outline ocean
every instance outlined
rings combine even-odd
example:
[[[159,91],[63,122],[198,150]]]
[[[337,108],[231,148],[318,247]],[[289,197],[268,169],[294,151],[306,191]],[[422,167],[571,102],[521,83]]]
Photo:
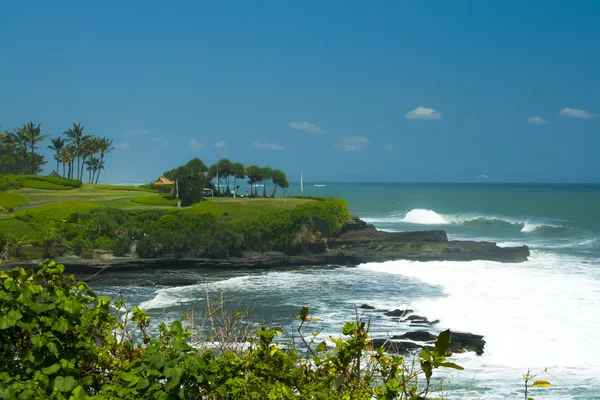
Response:
[[[400,261],[333,267],[275,268],[260,270],[155,270],[105,274],[97,277],[90,285],[99,293],[112,296],[124,293],[130,302],[146,309],[156,322],[177,318],[194,304],[202,307],[207,291],[225,294],[233,309],[252,309],[253,318],[284,327],[289,337],[294,315],[303,306],[310,306],[311,314],[322,319],[320,336],[339,335],[343,322],[354,320],[357,306],[365,304],[381,309],[409,308],[431,320],[439,319],[438,331],[447,328],[484,335],[487,342],[484,355],[462,354],[452,358],[466,370],[445,372],[441,375],[449,399],[523,399],[523,376],[529,370],[553,385],[549,388],[535,389],[529,394],[537,399],[600,399],[600,189],[600,185],[496,184],[304,183],[304,194],[340,197],[348,200],[351,212],[381,230],[396,231],[444,229],[451,239],[495,241],[501,246],[529,245],[532,254],[528,262],[511,264],[482,261],[460,262],[426,262]],[[409,328],[377,312],[359,310],[359,315],[371,318],[372,336],[379,337],[406,332]],[[299,186],[292,186],[286,194],[298,194]],[[195,284],[176,284],[183,279]]]

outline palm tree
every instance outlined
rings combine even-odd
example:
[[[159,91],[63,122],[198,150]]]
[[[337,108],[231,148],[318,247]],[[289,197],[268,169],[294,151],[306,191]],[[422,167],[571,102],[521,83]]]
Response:
[[[79,153],[82,159],[81,168],[79,172],[79,179],[83,180],[83,173],[86,159],[91,158],[92,155],[96,153],[97,149],[97,142],[95,136],[84,136],[80,144]]]
[[[100,161],[98,158],[91,156],[86,162],[85,160],[85,165],[87,166],[86,170],[89,172],[88,181],[88,183],[93,183],[94,181],[95,174],[98,169],[98,166]]]
[[[271,179],[275,186],[270,198],[274,198],[278,186],[284,188],[290,186],[287,182],[287,178],[284,172],[276,169],[272,171]]]
[[[74,165],[76,150],[76,148],[74,144],[68,144],[63,151],[63,156],[64,162],[66,162],[68,166],[68,172],[67,177],[72,179],[74,174]]]
[[[98,166],[98,173],[96,176],[96,180],[95,182],[97,185],[100,174],[100,170],[104,169],[104,156],[111,151],[115,149],[113,145],[113,139],[110,139],[105,136],[100,139],[98,148],[100,153],[100,158]]]
[[[252,194],[253,196],[257,196],[256,183],[261,182],[262,180],[261,168],[256,165],[251,165],[246,168],[245,176],[246,175],[251,186],[254,189]]]
[[[34,157],[34,152],[37,147],[37,143],[44,141],[50,134],[41,134],[41,125],[39,122],[37,125],[32,122],[30,122],[17,129],[19,130],[19,135],[24,142],[30,149],[30,166],[33,174],[38,173],[39,165],[44,164],[43,160],[37,160]]]
[[[272,169],[268,167],[266,167],[261,169],[261,174],[263,185],[263,198],[267,197],[266,192],[267,194],[266,189],[267,183],[272,177]]]
[[[78,171],[79,173],[80,161],[80,150],[82,141],[84,137],[83,133],[84,127],[77,123],[73,123],[73,128],[69,128],[68,130],[64,132],[64,135],[67,136],[67,141],[75,146],[75,152],[72,154],[77,156],[78,166]]]
[[[59,137],[55,137],[50,139],[52,144],[47,148],[56,152],[54,157],[57,163],[56,168],[56,173],[58,174],[60,155],[65,145],[65,141],[63,138]],[[63,176],[64,174],[64,164],[63,166]]]
[[[234,182],[233,186],[237,197],[237,184],[236,186],[237,179],[245,179],[246,176],[244,167],[241,163],[237,162],[231,165],[231,171],[232,175],[234,178]]]

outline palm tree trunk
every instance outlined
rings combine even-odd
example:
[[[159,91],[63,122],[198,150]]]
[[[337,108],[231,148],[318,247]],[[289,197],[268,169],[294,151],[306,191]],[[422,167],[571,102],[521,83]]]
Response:
[[[83,172],[85,164],[86,157],[84,156],[82,159],[81,169],[79,177],[80,180],[84,179],[83,178]]]
[[[266,195],[266,181],[263,181],[263,198],[264,198],[268,197]]]
[[[96,177],[95,183],[98,184],[98,180],[100,175],[101,170],[99,167]],[[102,166],[103,164],[103,158],[104,154],[101,153],[100,158],[99,166]]]
[[[59,161],[58,154],[59,154],[57,151],[57,160],[56,158],[57,164],[56,173],[59,174]]]
[[[62,175],[64,179],[65,177],[65,162],[62,162],[63,173]]]
[[[273,191],[271,195],[271,198],[274,198],[275,196],[276,190],[278,186],[276,183]]]
[[[78,163],[77,164],[77,171],[79,175],[80,162],[80,158],[78,155],[77,159]],[[80,177],[77,178],[80,179]]]

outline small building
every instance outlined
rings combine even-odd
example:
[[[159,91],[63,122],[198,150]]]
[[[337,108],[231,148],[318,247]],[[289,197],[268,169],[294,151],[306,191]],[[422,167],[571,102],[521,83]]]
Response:
[[[168,193],[172,192],[173,188],[174,182],[169,179],[164,177],[160,177],[154,184],[160,193]]]

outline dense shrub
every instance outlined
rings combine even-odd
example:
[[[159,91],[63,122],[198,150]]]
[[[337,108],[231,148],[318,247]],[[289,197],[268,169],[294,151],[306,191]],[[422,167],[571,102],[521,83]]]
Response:
[[[82,183],[80,180],[69,179],[60,177],[35,175],[0,175],[0,191],[3,191],[13,189],[18,189],[24,187],[32,187],[48,189],[69,189],[81,187]],[[47,183],[48,185],[44,187],[43,183]]]
[[[114,256],[121,257],[127,256],[130,252],[132,242],[129,238],[125,236],[126,237],[119,237],[113,240],[111,249]]]
[[[134,336],[124,324],[124,302],[97,296],[85,283],[64,277],[64,267],[46,260],[36,272],[19,268],[0,272],[0,396],[5,399],[198,399],[213,400],[236,399],[334,399],[425,399],[432,390],[430,384],[434,370],[441,367],[463,369],[445,359],[450,347],[451,334],[448,330],[439,335],[434,347],[423,349],[413,365],[405,364],[403,357],[384,354],[383,349],[371,350],[368,332],[368,323],[360,321],[344,323],[341,338],[331,337],[331,343],[306,341],[304,335],[311,327],[308,307],[299,312],[297,333],[306,347],[297,349],[293,343],[283,347],[274,341],[281,328],[260,327],[250,338],[250,347],[243,351],[200,349],[190,346],[192,334],[190,327],[198,321],[162,323],[157,333],[149,332],[150,318],[137,307],[126,313],[136,330]],[[212,332],[221,328],[215,325]]]

